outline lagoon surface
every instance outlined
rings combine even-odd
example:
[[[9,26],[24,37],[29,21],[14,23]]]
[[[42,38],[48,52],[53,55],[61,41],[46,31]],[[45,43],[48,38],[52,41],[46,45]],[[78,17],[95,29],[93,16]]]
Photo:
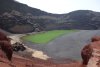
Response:
[[[89,43],[90,43],[91,36],[92,37],[96,35],[100,35],[100,30],[80,30],[80,31],[72,33],[68,35],[66,34],[62,36],[58,37],[54,40],[50,42],[47,44],[34,44],[30,42],[24,42],[24,44],[29,46],[31,48],[41,50],[45,52],[43,53],[45,53],[49,56],[55,59],[59,59],[63,58],[64,59],[68,58],[76,60],[81,60],[81,51],[83,47]]]

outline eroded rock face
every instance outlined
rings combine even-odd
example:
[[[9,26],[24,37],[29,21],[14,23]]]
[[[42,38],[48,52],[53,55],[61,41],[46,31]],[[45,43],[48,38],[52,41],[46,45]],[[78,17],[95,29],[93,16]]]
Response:
[[[92,51],[93,51],[90,45],[86,45],[83,49],[81,53],[81,55],[83,60],[82,64],[83,62],[83,65],[87,65],[89,60],[92,55]]]
[[[11,61],[12,56],[13,52],[12,47],[10,41],[10,40],[4,33],[0,32],[0,45],[1,49],[6,55],[9,61]]]
[[[100,36],[95,36],[91,38],[91,42],[100,41]]]
[[[95,36],[91,38],[91,43],[86,45],[86,46],[82,49],[81,54],[83,60],[82,64],[85,65],[89,66],[87,67],[92,67],[90,66],[95,67],[99,67],[97,65],[100,60],[100,36]]]
[[[10,38],[7,37],[4,33],[0,32],[0,41],[6,41],[10,42]]]

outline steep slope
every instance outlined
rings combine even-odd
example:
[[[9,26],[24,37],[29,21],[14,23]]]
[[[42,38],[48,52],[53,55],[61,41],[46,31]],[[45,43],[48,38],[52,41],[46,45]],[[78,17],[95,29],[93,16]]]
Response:
[[[82,29],[91,30],[96,30],[100,28],[100,12],[96,12],[88,10],[81,10],[73,11],[69,13],[65,14],[54,14],[48,13],[38,9],[30,7],[25,4],[20,3],[15,1],[16,0],[0,0],[0,28],[1,28],[12,33],[24,33],[36,31],[50,30],[59,29],[79,29],[84,30]]]
[[[16,2],[17,1],[11,0],[0,0],[0,10],[1,8],[0,13],[1,14],[5,12],[12,12],[10,11],[14,10],[18,11],[24,14],[31,13],[34,15],[38,16],[39,14],[39,16],[41,15],[45,15],[49,14],[45,12],[38,9],[32,8],[24,4]]]
[[[70,28],[79,29],[93,29],[91,30],[95,29],[99,29],[100,27],[99,28],[100,24],[100,12],[96,12],[88,10],[76,10],[78,11],[74,11],[69,13],[62,17],[67,21],[65,22],[68,22]]]
[[[35,30],[35,28],[40,28],[38,29],[43,30],[45,26],[48,22],[46,24],[46,21],[52,22],[53,20],[53,22],[57,20],[57,16],[59,16],[55,14],[51,14],[40,10],[35,8],[33,8],[21,3],[19,3],[13,0],[0,0],[0,10],[1,8],[0,13],[0,28],[4,29],[13,33],[22,33],[31,32]]]

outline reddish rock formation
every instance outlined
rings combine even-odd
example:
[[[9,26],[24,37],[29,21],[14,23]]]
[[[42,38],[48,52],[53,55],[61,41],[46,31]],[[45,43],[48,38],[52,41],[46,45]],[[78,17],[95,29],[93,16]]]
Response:
[[[10,38],[7,37],[4,33],[0,32],[0,41],[4,41],[2,40],[10,42]]]
[[[92,55],[92,51],[93,51],[90,45],[91,44],[87,45],[83,48],[81,53],[82,59],[83,60],[82,63],[83,65],[87,65],[89,60],[90,59]]]
[[[7,41],[0,41],[0,46],[1,48],[5,53],[9,61],[11,61],[12,56],[13,52],[11,44]]]
[[[13,52],[12,47],[10,41],[10,40],[4,33],[0,32],[0,46],[2,50],[6,55],[9,61],[11,61],[12,56]]]
[[[91,38],[91,42],[100,41],[100,36],[95,36]]]
[[[95,36],[91,38],[91,43],[86,45],[82,50],[81,53],[82,58],[83,62],[82,63],[83,65],[87,65],[89,61],[89,60],[92,56],[93,50],[94,48],[98,49],[96,48],[100,49],[100,36]]]

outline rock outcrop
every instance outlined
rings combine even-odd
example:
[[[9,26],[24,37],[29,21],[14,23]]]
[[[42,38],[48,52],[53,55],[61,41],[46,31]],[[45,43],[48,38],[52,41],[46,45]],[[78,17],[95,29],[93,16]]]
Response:
[[[11,61],[12,56],[13,52],[12,47],[10,41],[10,40],[4,33],[0,32],[0,45],[1,49],[6,55],[9,61]]]
[[[83,61],[83,63],[82,64],[87,67],[99,67],[100,65],[100,37],[99,36],[95,36],[91,39],[91,43],[85,46],[82,51],[81,53]]]

